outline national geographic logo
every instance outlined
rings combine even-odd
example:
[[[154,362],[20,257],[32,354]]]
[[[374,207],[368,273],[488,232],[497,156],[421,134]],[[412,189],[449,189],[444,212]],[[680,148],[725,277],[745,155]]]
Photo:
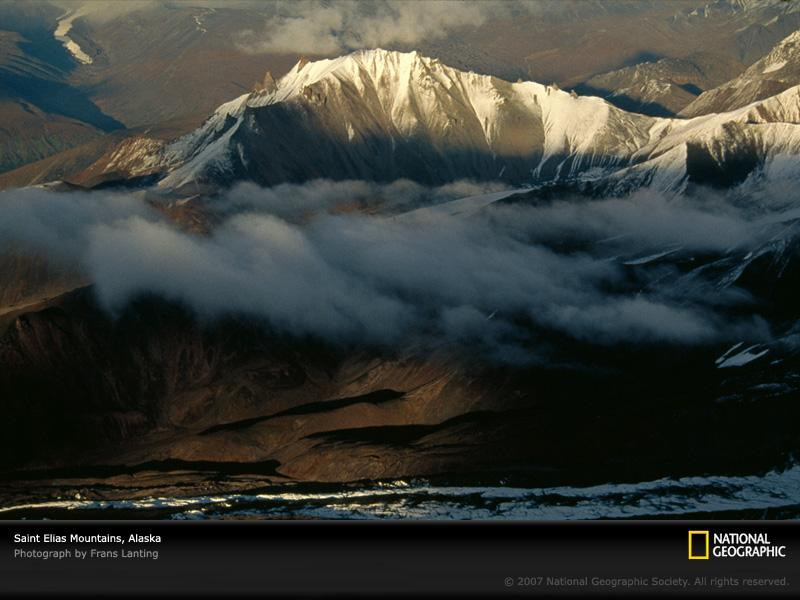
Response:
[[[712,534],[707,530],[689,530],[688,535],[688,560],[707,560],[711,558],[787,558],[786,546],[773,544],[766,533],[743,533],[739,532],[717,533]]]
[[[709,531],[690,530],[688,533],[688,556],[689,560],[705,560],[709,559]]]

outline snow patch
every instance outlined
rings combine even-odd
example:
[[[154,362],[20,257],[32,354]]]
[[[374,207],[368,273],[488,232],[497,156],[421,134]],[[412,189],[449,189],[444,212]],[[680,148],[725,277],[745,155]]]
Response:
[[[718,368],[730,368],[743,366],[752,362],[768,353],[769,349],[767,348],[761,351],[755,351],[759,344],[753,345],[735,354],[730,355],[743,344],[739,343],[732,347],[715,361]]]
[[[397,221],[406,221],[438,215],[447,215],[451,216],[472,214],[498,201],[516,194],[528,191],[528,188],[520,188],[457,199],[432,206],[422,207],[391,218]]]
[[[203,26],[203,23],[199,15],[194,15],[193,18],[194,21],[196,26],[196,30],[202,33],[207,33],[207,29]]]
[[[93,64],[93,59],[81,49],[79,45],[67,36],[71,29],[73,21],[80,16],[80,12],[73,12],[69,11],[57,20],[57,26],[54,35],[55,39],[61,42],[64,47],[74,56],[74,58],[83,64]]]
[[[623,262],[624,265],[641,265],[649,263],[659,259],[670,255],[682,249],[679,247],[653,254],[630,260]]]
[[[787,64],[786,60],[768,65],[762,72],[762,74],[765,74],[777,71],[783,68]]]

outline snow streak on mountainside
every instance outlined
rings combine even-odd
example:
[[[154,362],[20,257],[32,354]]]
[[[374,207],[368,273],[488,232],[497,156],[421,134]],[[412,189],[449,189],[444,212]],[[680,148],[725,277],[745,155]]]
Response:
[[[702,94],[682,111],[681,115],[690,117],[715,112],[729,111],[772,96],[800,83],[800,31],[796,31],[784,39],[770,52],[752,65],[736,78]]]
[[[510,83],[494,77],[459,71],[415,52],[405,53],[373,50],[311,63],[301,61],[277,83],[268,78],[264,88],[222,105],[200,128],[170,144],[136,141],[116,150],[105,169],[133,175],[157,174],[162,189],[178,189],[191,184],[223,186],[245,179],[266,185],[319,178],[388,181],[403,177],[426,183],[440,183],[462,178],[501,180],[514,185],[562,181],[589,181],[596,191],[621,192],[647,184],[677,192],[688,182],[730,186],[800,153],[800,88],[790,88],[778,96],[733,112],[687,120],[656,118],[623,111],[597,97],[582,97],[533,82]]]

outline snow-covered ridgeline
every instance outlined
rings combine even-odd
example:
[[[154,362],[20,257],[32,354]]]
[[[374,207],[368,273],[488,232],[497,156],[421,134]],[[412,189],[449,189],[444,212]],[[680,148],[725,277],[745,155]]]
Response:
[[[691,146],[720,164],[741,150],[753,154],[760,169],[773,175],[786,176],[785,161],[800,156],[800,86],[732,111],[687,119],[651,117],[624,111],[597,97],[583,97],[533,82],[509,82],[490,76],[460,71],[415,52],[402,53],[377,49],[357,52],[337,58],[310,62],[302,60],[278,81],[221,105],[200,128],[157,151],[157,157],[143,157],[149,168],[156,164],[167,175],[159,185],[174,189],[213,173],[248,172],[249,152],[237,139],[240,129],[246,138],[270,140],[275,131],[260,131],[253,110],[282,103],[302,122],[311,116],[324,127],[318,132],[345,148],[368,139],[385,139],[393,144],[421,139],[441,153],[453,149],[496,157],[492,167],[498,179],[516,177],[516,184],[580,178],[607,182],[610,191],[621,191],[644,185],[679,193],[687,183]],[[295,139],[286,138],[276,146],[290,149]],[[521,169],[531,177],[520,178]]]
[[[232,149],[226,146],[227,133],[240,126],[246,110],[281,103],[308,104],[321,97],[332,101],[343,121],[343,130],[348,141],[369,133],[370,126],[383,128],[379,133],[405,139],[421,135],[436,144],[480,149],[493,155],[529,157],[532,177],[540,177],[544,165],[563,176],[600,164],[621,164],[659,128],[653,127],[652,118],[626,113],[597,97],[579,97],[550,86],[529,82],[512,83],[489,76],[457,70],[416,52],[402,53],[377,49],[357,52],[343,57],[312,62],[300,61],[270,89],[245,94],[220,106],[201,128],[179,140],[165,152],[167,164],[190,163],[163,183],[168,186],[179,185],[203,170],[199,157],[223,169]]]

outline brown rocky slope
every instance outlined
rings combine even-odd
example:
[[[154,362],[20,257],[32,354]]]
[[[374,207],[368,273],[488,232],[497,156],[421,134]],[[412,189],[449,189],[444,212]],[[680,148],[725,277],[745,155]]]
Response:
[[[763,410],[762,401],[726,400],[726,389],[743,385],[705,367],[712,355],[663,349],[631,349],[582,355],[579,367],[497,366],[464,349],[423,346],[392,351],[285,338],[242,316],[204,322],[182,308],[154,298],[141,298],[113,319],[96,306],[91,289],[84,287],[15,316],[0,338],[0,453],[1,459],[0,504],[41,495],[44,487],[67,478],[91,498],[150,493],[155,485],[176,494],[206,489],[234,489],[273,482],[336,482],[430,476],[537,482],[580,482],[655,478],[663,475],[771,468],[797,447],[796,419],[799,408],[791,398],[770,398],[772,411]],[[173,487],[189,476],[188,488]]]

